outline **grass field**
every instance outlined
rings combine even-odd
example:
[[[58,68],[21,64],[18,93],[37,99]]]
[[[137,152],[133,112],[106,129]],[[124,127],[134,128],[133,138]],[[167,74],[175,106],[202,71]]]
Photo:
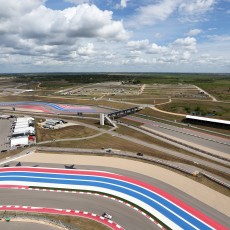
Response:
[[[215,97],[220,100],[223,100],[230,101],[230,77],[229,79],[223,80],[213,79],[213,81],[211,82],[201,83],[197,83],[196,85],[208,92]]]
[[[188,100],[190,101],[182,100],[174,100],[170,103],[156,106],[158,107],[159,109],[175,113],[179,113],[186,114],[190,115],[193,111],[194,112],[198,115],[205,116],[209,114],[213,114],[213,116],[209,116],[209,117],[214,118],[218,118],[223,119],[230,120],[230,103],[213,102],[205,101],[206,102],[198,101],[194,101]]]
[[[164,113],[154,110],[150,108],[146,108],[142,110],[138,113],[157,117],[164,119],[167,119],[172,121],[176,121],[174,120],[178,121],[178,122],[183,120],[183,117],[178,116]]]
[[[81,230],[109,230],[110,228],[101,224],[100,223],[89,219],[77,217],[60,215],[44,214],[35,213],[19,212],[12,211],[8,211],[4,212],[0,212],[0,215],[3,216],[3,213],[5,217],[10,216],[12,217],[12,221],[15,217],[19,218],[23,218],[30,219],[32,223],[34,219],[37,220],[44,220],[48,223],[53,221],[54,223],[54,225],[56,221],[59,225],[60,223],[60,222],[67,225],[68,226],[70,226],[75,229],[75,228]]]
[[[59,129],[55,129],[53,130],[41,128],[37,126],[36,129],[37,142],[48,141],[48,140],[59,139],[75,138],[79,138],[86,137],[94,135],[98,133],[97,131],[84,126],[78,125],[74,125],[76,126],[70,126]]]

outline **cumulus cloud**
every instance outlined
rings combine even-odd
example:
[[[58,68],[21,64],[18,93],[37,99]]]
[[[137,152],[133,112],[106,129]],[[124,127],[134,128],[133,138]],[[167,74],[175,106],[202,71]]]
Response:
[[[66,55],[79,45],[81,38],[112,40],[120,41],[125,40],[129,37],[129,33],[125,29],[122,21],[116,21],[112,19],[113,12],[105,10],[100,10],[97,6],[93,5],[83,4],[62,10],[53,10],[45,6],[45,1],[41,0],[22,0],[18,1],[10,0],[6,1],[0,0],[0,19],[0,41],[1,47],[7,47],[11,49],[7,52],[25,55],[48,55],[48,52],[54,52],[53,56],[60,54]],[[88,53],[90,47],[93,48],[91,44],[87,51]]]
[[[179,38],[175,40],[172,44],[174,47],[180,48],[185,50],[190,51],[196,52],[197,48],[196,47],[196,39],[192,37],[187,37],[185,38]]]
[[[94,48],[94,44],[90,43],[89,43],[84,46],[79,47],[77,51],[77,54],[84,56],[88,56],[94,54],[95,52]]]
[[[121,0],[120,4],[122,8],[126,8],[127,6],[127,4],[128,0]]]
[[[193,29],[191,30],[186,34],[189,36],[195,36],[203,32],[202,31],[201,29]]]
[[[144,40],[133,41],[129,41],[127,44],[128,47],[135,49],[143,49],[147,48],[149,44],[149,40],[147,39]]]
[[[168,51],[168,48],[165,46],[160,46],[154,43],[152,43],[147,52],[150,53],[157,54],[161,53],[162,54]]]
[[[123,9],[127,7],[127,2],[130,0],[120,0],[120,3],[118,4],[116,4],[115,8],[118,9]]]

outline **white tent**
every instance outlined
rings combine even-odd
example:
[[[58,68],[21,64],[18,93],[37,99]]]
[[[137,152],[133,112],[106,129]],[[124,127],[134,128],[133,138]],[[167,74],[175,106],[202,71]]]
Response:
[[[23,124],[16,124],[14,128],[15,129],[29,127],[29,125],[27,124],[21,123]]]
[[[22,136],[24,137],[12,138],[11,141],[11,147],[13,147],[19,145],[28,145],[29,140],[28,142],[28,136]]]
[[[19,128],[14,130],[13,135],[16,134],[31,133],[31,134],[35,133],[35,129],[32,127],[25,127],[23,128]]]
[[[30,117],[18,117],[17,120],[17,122],[23,121],[27,121],[28,122],[30,120],[34,120],[34,118]]]

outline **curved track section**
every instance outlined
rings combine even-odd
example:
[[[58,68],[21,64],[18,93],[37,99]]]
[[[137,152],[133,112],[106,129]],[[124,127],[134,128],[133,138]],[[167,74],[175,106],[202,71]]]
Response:
[[[11,168],[0,168],[0,183],[2,186],[7,185],[32,186],[42,187],[59,188],[71,189],[89,191],[100,192],[115,196],[125,200],[140,207],[148,213],[152,215],[169,228],[174,229],[200,229],[204,230],[209,229],[228,229],[195,209],[182,202],[166,192],[148,184],[128,177],[117,174],[107,172],[87,170],[67,170],[63,169],[41,168],[22,167],[18,168],[13,167]]]
[[[92,106],[78,105],[58,104],[54,103],[25,101],[26,102],[0,102],[0,106],[1,108],[5,108],[14,107],[23,110],[30,110],[35,112],[50,113],[64,113],[68,114],[81,113],[87,113],[91,114],[104,113],[108,112],[109,110],[97,107]]]

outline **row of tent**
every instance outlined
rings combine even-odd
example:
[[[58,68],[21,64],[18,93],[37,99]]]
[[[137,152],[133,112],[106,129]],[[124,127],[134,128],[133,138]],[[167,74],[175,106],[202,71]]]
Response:
[[[29,144],[29,140],[33,140],[36,138],[32,136],[36,135],[35,134],[34,122],[34,118],[30,117],[19,117],[13,122],[12,127],[13,131],[11,141],[11,148],[15,147],[16,146],[24,146]]]

